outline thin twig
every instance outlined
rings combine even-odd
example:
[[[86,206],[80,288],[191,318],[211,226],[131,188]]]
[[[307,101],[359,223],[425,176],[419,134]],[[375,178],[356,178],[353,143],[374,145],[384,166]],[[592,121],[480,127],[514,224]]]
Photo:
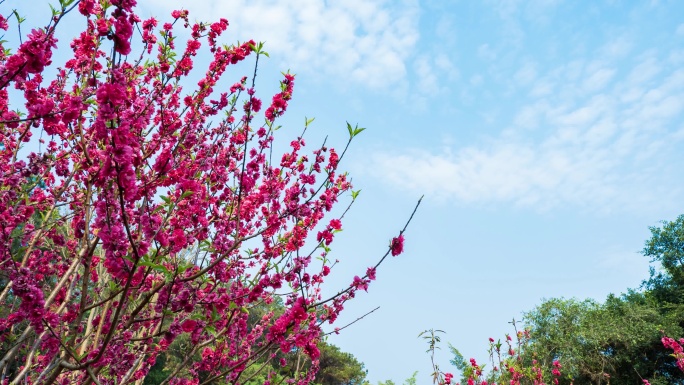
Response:
[[[361,320],[372,313],[379,309],[380,308],[379,306],[359,317],[355,320],[340,328],[336,328],[334,331],[323,334],[322,337],[324,337],[333,333],[337,334],[342,330],[348,327]]]

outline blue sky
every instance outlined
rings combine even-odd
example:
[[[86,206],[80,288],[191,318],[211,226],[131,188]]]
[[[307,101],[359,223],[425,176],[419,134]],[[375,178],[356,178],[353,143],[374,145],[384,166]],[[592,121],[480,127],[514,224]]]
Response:
[[[512,330],[507,322],[549,297],[599,298],[636,287],[648,274],[648,260],[638,254],[649,234],[648,227],[682,214],[684,119],[684,5],[677,1],[497,1],[269,0],[193,1],[139,0],[141,14],[162,16],[174,8],[189,8],[191,19],[212,20],[225,16],[230,23],[227,41],[262,40],[271,56],[260,67],[257,90],[265,100],[276,90],[280,72],[288,69],[297,74],[294,99],[284,121],[283,136],[297,136],[305,116],[317,118],[309,133],[312,146],[326,136],[341,148],[347,138],[345,120],[367,128],[354,144],[343,164],[362,192],[334,245],[334,257],[342,261],[334,270],[331,293],[382,256],[390,239],[403,225],[420,195],[426,197],[406,235],[406,254],[386,262],[378,271],[378,281],[348,305],[340,327],[380,305],[380,309],[329,340],[365,363],[371,382],[390,379],[400,383],[418,369],[420,383],[429,383],[429,359],[417,334],[428,327],[446,330],[445,340],[457,346],[465,356],[486,359],[487,337],[500,338]],[[250,71],[245,65],[233,71],[236,79]],[[442,353],[443,370],[448,368],[448,356]]]

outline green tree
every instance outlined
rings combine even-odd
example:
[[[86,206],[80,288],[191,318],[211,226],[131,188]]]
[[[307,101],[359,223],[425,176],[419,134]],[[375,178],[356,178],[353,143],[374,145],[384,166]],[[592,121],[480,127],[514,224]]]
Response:
[[[646,256],[651,258],[651,262],[659,262],[662,267],[670,278],[680,283],[684,282],[684,215],[680,215],[674,222],[662,221],[662,227],[649,227],[652,235],[646,243],[642,253]]]
[[[544,363],[559,360],[563,365],[563,373],[581,384],[623,384],[640,383],[642,379],[649,379],[652,384],[684,384],[684,378],[674,365],[674,361],[660,343],[662,332],[682,333],[676,320],[661,312],[656,303],[645,293],[631,291],[621,296],[610,295],[603,304],[590,300],[577,300],[553,299],[545,301],[525,316],[525,321],[530,330],[532,342],[529,352]]]
[[[684,215],[680,215],[675,221],[667,222],[662,222],[662,227],[650,227],[651,237],[645,244],[642,254],[660,265],[661,269],[651,268],[650,277],[642,286],[667,310],[674,310],[684,303]]]
[[[352,354],[342,351],[336,346],[324,342],[319,345],[321,354],[319,363],[321,368],[317,374],[315,382],[322,385],[360,385],[364,383],[367,373],[363,363],[359,362]]]
[[[568,373],[576,379],[582,372],[593,372],[585,368],[602,367],[602,362],[594,362],[592,352],[597,350],[592,339],[585,335],[583,328],[587,314],[597,310],[600,306],[595,302],[589,299],[584,301],[559,299],[554,298],[543,302],[543,303],[524,315],[524,323],[529,327],[532,338],[532,353],[545,365],[556,359],[563,363],[564,373]]]

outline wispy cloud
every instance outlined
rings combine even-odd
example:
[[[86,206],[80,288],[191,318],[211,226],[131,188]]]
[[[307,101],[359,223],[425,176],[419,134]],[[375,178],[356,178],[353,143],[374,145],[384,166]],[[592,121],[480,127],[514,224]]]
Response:
[[[191,17],[200,20],[213,20],[220,16],[228,19],[231,25],[228,35],[230,39],[239,40],[253,39],[266,42],[266,49],[286,65],[299,72],[308,71],[346,82],[352,81],[373,88],[385,88],[401,81],[407,74],[407,63],[419,36],[417,22],[418,5],[416,0],[404,0],[399,2],[358,0],[350,0],[339,2],[327,2],[323,0],[300,0],[295,6],[291,1],[277,0],[237,0],[233,1],[197,1],[183,4],[190,10]],[[140,5],[170,10],[177,5],[165,0],[142,0]]]
[[[478,47],[478,49],[477,54],[480,59],[487,61],[492,61],[496,59],[497,55],[495,51],[488,45],[490,44],[483,44]]]
[[[498,135],[472,145],[435,152],[414,149],[401,154],[382,152],[375,155],[373,168],[389,183],[443,200],[450,200],[465,204],[492,204],[505,202],[544,209],[570,204],[592,210],[646,210],[677,204],[682,197],[679,168],[671,163],[673,159],[681,159],[678,149],[684,136],[684,126],[680,122],[684,114],[684,69],[662,64],[670,53],[657,54],[649,51],[639,56],[627,68],[619,67],[616,61],[598,59],[590,61],[576,60],[540,75],[531,63],[524,63],[510,80],[528,91],[529,99],[518,108],[510,118],[508,127]]]

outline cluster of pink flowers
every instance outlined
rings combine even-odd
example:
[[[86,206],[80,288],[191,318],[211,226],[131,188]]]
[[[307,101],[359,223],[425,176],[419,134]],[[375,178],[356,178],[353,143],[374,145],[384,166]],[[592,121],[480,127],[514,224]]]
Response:
[[[285,79],[281,82],[281,86],[282,90],[281,92],[273,96],[271,105],[267,109],[265,113],[266,119],[272,122],[278,117],[281,116],[288,106],[288,102],[291,98],[294,84],[294,76],[288,73],[289,74],[285,74]]]
[[[226,70],[251,56],[260,55],[260,45],[251,40],[231,47],[218,43],[229,24],[224,18],[213,24],[190,23],[188,11],[173,11],[171,23],[159,23],[154,17],[143,21],[135,14],[136,0],[80,0],[76,5],[59,7],[46,28],[32,30],[13,53],[0,44],[0,283],[0,342],[7,345],[0,358],[0,372],[13,383],[131,383],[143,379],[157,359],[184,334],[192,343],[184,353],[189,359],[170,369],[170,384],[196,384],[201,370],[207,383],[220,379],[234,382],[258,360],[276,359],[278,354],[296,352],[312,363],[296,377],[304,385],[316,374],[323,323],[334,323],[347,301],[376,278],[377,263],[332,297],[323,297],[321,287],[334,264],[328,260],[329,247],[342,225],[341,218],[325,219],[352,187],[345,173],[337,172],[341,155],[324,145],[305,155],[305,139],[299,136],[279,155],[273,147],[275,120],[286,112],[294,91],[294,75],[285,73],[279,90],[263,113],[263,124],[255,124],[263,105],[255,90],[255,78],[224,83]],[[52,80],[42,78],[52,62],[56,28],[69,17],[81,18],[85,29],[70,42],[72,56],[56,69]],[[194,90],[185,90],[203,43],[210,58]],[[277,316],[272,310],[256,321],[249,318],[250,309],[283,299],[285,311]],[[189,37],[183,49],[176,49],[176,27],[187,28]],[[386,255],[403,253],[403,234],[392,240]],[[9,29],[7,15],[0,15],[0,29]]]
[[[684,371],[684,338],[680,338],[678,341],[672,338],[663,335],[661,341],[664,347],[673,351],[673,355],[676,360],[678,366],[680,370]]]
[[[403,247],[404,239],[403,235],[399,235],[398,237],[392,239],[390,247],[392,256],[396,256],[402,253],[403,251]]]

